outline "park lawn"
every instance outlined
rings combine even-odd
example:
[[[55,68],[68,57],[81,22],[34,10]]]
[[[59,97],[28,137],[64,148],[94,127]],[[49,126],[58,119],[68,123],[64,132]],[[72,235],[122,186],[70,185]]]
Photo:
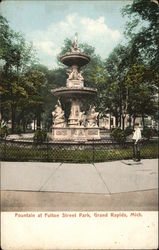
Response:
[[[54,148],[48,147],[34,146],[30,147],[14,146],[6,145],[6,148],[4,145],[0,147],[0,156],[1,160],[10,161],[37,161],[60,162],[73,162],[77,163],[98,162],[110,161],[114,160],[131,159],[133,156],[133,151],[132,147],[104,148],[104,146],[101,148],[95,147],[94,150],[92,148],[88,149],[89,148],[83,149],[73,149],[64,147]],[[157,142],[152,142],[154,143],[146,144],[141,146],[141,159],[158,158],[158,146]]]

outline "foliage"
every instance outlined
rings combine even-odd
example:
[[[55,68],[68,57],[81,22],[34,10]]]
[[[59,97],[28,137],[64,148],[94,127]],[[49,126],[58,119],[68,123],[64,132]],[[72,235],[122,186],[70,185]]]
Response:
[[[145,138],[150,139],[152,136],[152,129],[148,127],[144,127],[143,131],[142,132],[142,136]]]
[[[125,78],[125,85],[127,86],[128,90],[128,105],[127,110],[129,114],[135,116],[133,117],[149,115],[153,115],[156,113],[157,109],[157,105],[156,101],[154,97],[156,92],[156,90],[152,85],[147,76],[148,74],[146,67],[144,65],[134,64],[130,70],[128,72]]]
[[[105,83],[103,86],[103,91],[99,92],[100,98],[100,105],[103,111],[106,110],[111,112],[116,117],[116,126],[121,126],[121,122],[125,114],[127,114],[135,120],[136,116],[141,116],[144,124],[144,116],[149,115],[155,118],[157,111],[157,101],[155,97],[157,94],[157,89],[156,87],[159,81],[159,70],[158,66],[159,56],[159,31],[158,27],[159,23],[159,8],[153,1],[135,0],[124,8],[123,9],[123,15],[129,16],[129,22],[126,23],[125,36],[127,40],[127,44],[123,46],[119,44],[112,52],[106,60],[104,64],[104,67],[106,71]]]
[[[127,73],[129,66],[129,48],[125,46],[119,44],[112,52],[107,59],[104,64],[105,74],[107,76],[105,79],[105,86],[103,89],[101,104],[102,102],[104,107],[107,106],[107,110],[111,112],[114,117],[115,115],[116,121],[116,126],[121,126],[121,117],[124,111],[125,112],[126,112],[125,108],[126,108],[127,95],[127,91],[124,84],[125,74]]]
[[[5,62],[3,69],[1,73],[2,82],[0,90],[1,100],[1,108],[2,116],[7,120],[12,119],[12,134],[14,131],[16,126],[19,122],[18,117],[21,117],[21,120],[23,120],[24,116],[22,118],[20,113],[24,113],[23,107],[26,107],[28,103],[28,95],[27,88],[25,80],[25,75],[28,69],[36,60],[35,56],[34,51],[31,44],[27,43],[24,38],[21,34],[12,30],[9,26],[8,22],[5,18],[0,15],[0,44],[1,42],[0,58]]]
[[[101,116],[105,116],[108,112],[116,118],[116,126],[121,127],[122,121],[127,113],[134,121],[137,116],[142,116],[144,127],[144,117],[148,115],[157,119],[157,88],[159,81],[159,28],[159,7],[152,1],[138,0],[134,0],[122,9],[123,16],[128,16],[130,20],[126,23],[125,32],[126,41],[125,45],[118,44],[110,54],[107,59],[104,60],[96,53],[95,48],[85,43],[78,44],[80,51],[90,55],[91,59],[90,63],[82,68],[83,74],[85,81],[85,86],[97,88],[98,92],[98,97],[91,100],[87,99],[82,108],[87,111],[92,100]],[[57,58],[58,62],[58,67],[50,70],[46,67],[38,63],[32,44],[26,42],[23,35],[11,29],[6,19],[0,15],[0,59],[4,60],[5,64],[1,73],[2,79],[0,88],[2,117],[5,121],[12,120],[12,133],[15,132],[17,126],[19,126],[25,131],[26,127],[32,120],[37,121],[38,128],[42,124],[48,131],[52,123],[52,116],[51,114],[58,99],[51,94],[51,90],[54,88],[65,86],[67,77],[66,68],[60,61],[60,56],[70,51],[73,44],[72,39],[66,38],[60,53]],[[65,111],[66,117],[68,118],[70,106],[61,97],[62,106]],[[122,135],[123,131],[116,132],[122,141],[129,131],[127,129]]]
[[[131,135],[133,132],[133,128],[129,126],[130,127],[127,127],[124,131],[124,133],[126,137]]]
[[[152,128],[152,137],[155,136],[157,136],[158,138],[159,134],[159,130],[155,129],[157,128]]]
[[[46,130],[36,130],[34,133],[34,138],[33,138],[35,142],[40,143],[44,142],[46,140],[47,136],[47,134]]]
[[[15,134],[22,134],[23,131],[22,126],[18,125],[15,127]]]
[[[3,138],[9,134],[9,128],[8,130],[7,126],[2,126],[4,127],[0,127],[0,138]]]
[[[153,1],[138,0],[134,0],[131,4],[127,5],[122,11],[123,15],[126,15],[130,18],[126,25],[125,34],[128,40],[131,45],[131,52],[130,56],[137,61],[142,60],[149,68],[151,72],[151,80],[155,83],[153,84],[158,84],[159,76],[159,63],[158,65],[159,57],[159,42],[158,44],[159,38],[159,8],[157,4]],[[135,59],[134,56],[132,56],[135,55]]]
[[[120,143],[121,141],[121,143],[125,142],[126,138],[124,131],[120,128],[117,128],[113,130],[110,135],[114,140]]]

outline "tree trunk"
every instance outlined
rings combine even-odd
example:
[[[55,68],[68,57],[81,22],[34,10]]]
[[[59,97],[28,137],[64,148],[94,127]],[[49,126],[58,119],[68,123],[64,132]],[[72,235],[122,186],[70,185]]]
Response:
[[[129,116],[129,125],[131,128],[131,124],[132,120],[130,114]]]
[[[41,113],[39,109],[37,112],[37,130],[40,130],[41,128]]]
[[[111,113],[110,111],[109,123],[109,128],[111,131]]]
[[[119,104],[119,127],[122,128],[122,83],[120,80],[119,85],[120,86],[119,99],[120,103]]]
[[[144,129],[145,125],[144,115],[142,115],[142,122],[143,127]]]
[[[125,127],[125,116],[122,116],[122,128],[124,131]]]
[[[116,114],[115,117],[115,124],[117,128],[118,126],[118,117],[119,119],[118,114]]]
[[[35,122],[36,118],[34,118],[34,133],[35,131]]]
[[[25,134],[26,128],[26,123],[24,119],[22,121],[23,127],[23,131]]]
[[[11,129],[13,135],[15,131],[15,119],[16,109],[13,105],[11,109],[11,114],[12,126]]]
[[[119,127],[122,128],[122,115],[120,113],[119,120]]]
[[[134,115],[133,120],[133,128],[134,128],[136,117]]]

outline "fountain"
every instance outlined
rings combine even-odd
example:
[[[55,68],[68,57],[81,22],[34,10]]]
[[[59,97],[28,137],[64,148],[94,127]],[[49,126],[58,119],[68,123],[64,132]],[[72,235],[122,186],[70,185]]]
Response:
[[[78,45],[77,32],[75,35],[74,45],[72,49],[71,47],[71,52],[64,54],[60,59],[62,63],[69,67],[69,69],[67,72],[68,76],[66,84],[66,87],[57,88],[52,90],[53,95],[59,98],[55,109],[52,113],[53,117],[53,121],[52,132],[51,137],[53,141],[81,141],[86,142],[90,140],[100,140],[100,132],[99,128],[97,124],[97,120],[98,112],[95,111],[95,107],[91,105],[89,110],[87,114],[85,114],[85,111],[82,111],[82,105],[88,98],[93,97],[97,94],[97,89],[86,87],[84,85],[84,79],[82,75],[81,67],[89,63],[90,59],[89,55],[84,54],[79,51]],[[67,102],[70,102],[71,106],[68,122],[65,121],[64,111],[62,109],[61,103],[59,99],[62,97],[64,97]]]

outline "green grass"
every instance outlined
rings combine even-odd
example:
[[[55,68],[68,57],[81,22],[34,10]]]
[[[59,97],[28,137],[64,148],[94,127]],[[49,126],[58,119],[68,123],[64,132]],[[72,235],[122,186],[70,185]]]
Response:
[[[6,144],[6,148],[3,144],[0,148],[0,156],[1,160],[10,161],[39,161],[62,162],[77,162],[81,163],[92,162],[99,162],[116,160],[127,159],[131,159],[133,156],[133,151],[132,147],[124,148],[120,147],[120,148],[107,149],[103,147],[101,148],[95,147],[94,156],[92,148],[80,149],[79,148],[73,149],[64,147],[54,148],[49,147],[49,149],[36,146],[30,147],[22,147],[7,145]],[[152,158],[158,158],[158,145],[156,141],[145,145],[141,146],[141,159]]]

